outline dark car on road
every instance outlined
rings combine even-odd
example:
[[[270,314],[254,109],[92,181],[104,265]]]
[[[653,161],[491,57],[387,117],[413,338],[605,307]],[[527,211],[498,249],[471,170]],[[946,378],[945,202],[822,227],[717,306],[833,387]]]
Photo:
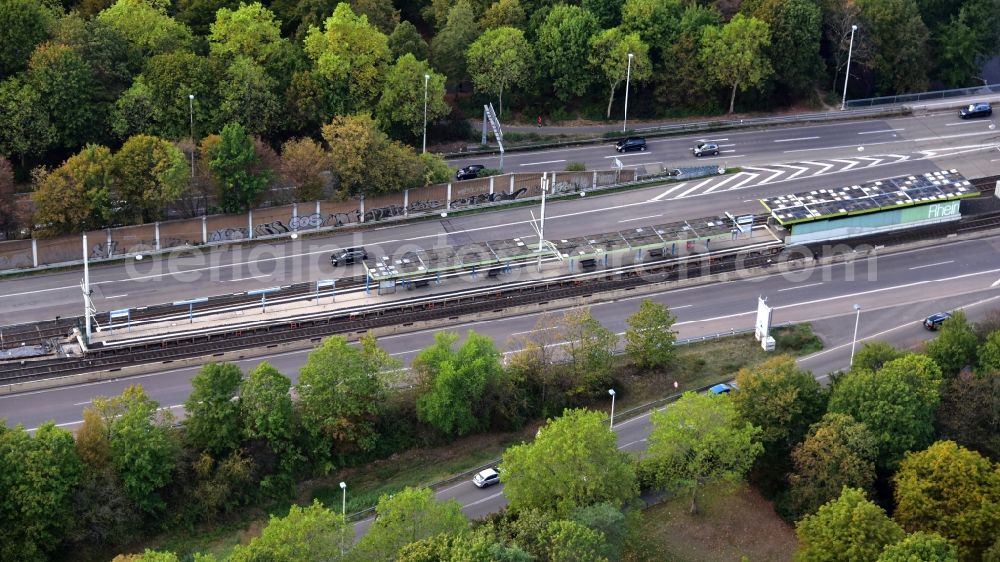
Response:
[[[456,173],[456,180],[465,180],[477,178],[480,171],[481,171],[486,167],[483,165],[474,164],[476,165],[470,165],[459,169]]]
[[[362,260],[368,260],[368,255],[366,249],[362,247],[352,247],[334,251],[330,258],[332,266],[336,267],[341,264],[346,265],[350,265]]]
[[[617,151],[622,153],[632,151],[645,151],[647,147],[645,137],[628,137],[617,142],[615,146]]]
[[[704,155],[719,155],[720,152],[718,144],[709,142],[699,142],[692,150],[696,157],[700,157]]]
[[[938,329],[944,322],[953,316],[947,312],[941,312],[928,316],[923,322],[923,326],[927,329],[933,331]]]
[[[992,109],[990,103],[975,103],[962,108],[959,113],[959,114],[962,119],[966,119],[980,117],[988,117],[992,115]]]

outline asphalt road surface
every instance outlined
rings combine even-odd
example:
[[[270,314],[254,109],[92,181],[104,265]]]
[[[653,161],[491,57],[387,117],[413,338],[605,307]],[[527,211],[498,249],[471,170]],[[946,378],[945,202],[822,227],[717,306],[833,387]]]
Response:
[[[747,152],[728,164],[744,167],[741,174],[551,202],[546,210],[546,238],[563,238],[698,217],[762,212],[758,198],[810,189],[846,185],[882,178],[955,167],[969,178],[1000,173],[1000,152],[994,148],[1000,140],[1000,131],[989,129],[990,120],[960,121],[950,113],[927,116],[726,133]],[[331,248],[364,245],[374,257],[404,250],[516,237],[537,239],[530,221],[534,206],[375,227],[362,231],[247,247],[233,246],[163,259],[158,258],[90,268],[97,311],[121,309],[358,274],[359,268],[331,268],[328,258]],[[75,270],[0,280],[0,324],[11,324],[82,314],[80,287],[81,271]],[[650,139],[651,150],[677,151],[688,139]],[[508,159],[550,158],[548,152],[511,154]],[[609,147],[598,146],[558,150],[606,153]]]

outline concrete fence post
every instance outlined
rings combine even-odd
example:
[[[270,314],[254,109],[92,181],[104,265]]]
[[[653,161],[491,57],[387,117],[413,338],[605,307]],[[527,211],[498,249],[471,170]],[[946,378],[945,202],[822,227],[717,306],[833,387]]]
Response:
[[[321,216],[321,205],[320,201],[316,201],[315,204],[315,214],[319,216]]]
[[[292,220],[291,222],[293,226],[292,230],[297,232],[298,228],[298,213],[297,202],[293,203],[292,216]]]
[[[202,215],[202,239],[203,244],[208,244],[207,225],[207,217]]]
[[[154,222],[154,247],[156,251],[161,251],[160,232],[160,226],[159,222]]]
[[[515,177],[513,173],[510,174],[509,190],[509,194],[514,194]]]
[[[489,194],[492,195],[494,194],[494,182],[495,178],[496,177],[492,176],[489,179]]]
[[[408,212],[409,200],[408,196],[409,190],[405,188],[404,192],[403,209],[403,213],[404,217],[408,216]]]
[[[592,189],[596,189],[597,185],[598,179],[597,171],[593,171],[592,182]]]
[[[107,240],[107,245],[105,255],[106,258],[110,258],[113,254],[112,239],[112,232],[111,228],[106,228]]]
[[[37,239],[32,238],[32,257],[33,267],[36,268],[39,266]]]
[[[251,208],[248,212],[248,238],[252,240],[254,232],[253,223],[253,211]]]
[[[360,221],[362,224],[365,220],[365,199],[363,195],[360,198],[359,203]]]
[[[451,210],[452,188],[452,184],[450,181],[447,185],[446,204],[446,210]]]

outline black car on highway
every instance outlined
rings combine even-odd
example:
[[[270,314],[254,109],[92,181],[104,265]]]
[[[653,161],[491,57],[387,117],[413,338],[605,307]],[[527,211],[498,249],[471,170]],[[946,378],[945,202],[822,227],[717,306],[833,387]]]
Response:
[[[364,247],[352,247],[334,251],[330,258],[332,266],[336,267],[341,264],[346,265],[351,265],[359,261],[368,259],[368,253]]]
[[[988,117],[992,115],[992,109],[990,103],[974,103],[962,108],[959,113],[959,114],[962,119],[966,119],[980,117]]]
[[[482,165],[474,164],[459,169],[456,173],[456,180],[463,180],[474,179],[478,177],[479,172],[483,170],[486,166]]]
[[[953,316],[947,312],[941,312],[939,313],[933,314],[927,317],[922,323],[925,328],[932,331],[937,330],[944,322]]]
[[[622,153],[630,151],[645,151],[647,147],[645,137],[628,137],[617,142],[615,146],[617,151]]]

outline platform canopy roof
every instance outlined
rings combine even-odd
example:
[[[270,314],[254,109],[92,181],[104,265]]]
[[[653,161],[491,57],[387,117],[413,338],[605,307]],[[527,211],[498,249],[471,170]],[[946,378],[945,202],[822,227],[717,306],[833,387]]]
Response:
[[[946,201],[975,196],[979,194],[969,181],[955,170],[947,170],[915,175],[902,176],[836,188],[820,189],[762,199],[760,201],[770,214],[782,225],[787,225],[859,214],[876,212],[940,201]]]

